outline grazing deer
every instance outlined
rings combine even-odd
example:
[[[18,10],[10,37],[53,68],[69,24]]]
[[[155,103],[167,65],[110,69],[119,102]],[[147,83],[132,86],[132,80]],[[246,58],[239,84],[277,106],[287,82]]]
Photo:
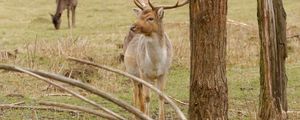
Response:
[[[75,27],[75,11],[77,4],[77,0],[56,0],[57,6],[57,7],[55,15],[51,14],[50,14],[52,18],[52,22],[54,25],[55,29],[60,29],[61,20],[61,16],[64,10],[67,9],[68,26],[69,28],[71,27],[70,22],[69,13],[70,15],[70,9],[72,13],[72,27]]]
[[[166,79],[165,79],[171,63],[172,57],[172,46],[170,41],[166,33],[164,32],[163,25],[164,10],[169,9],[176,8],[184,5],[188,3],[188,1],[179,4],[179,0],[175,5],[171,6],[163,6],[155,7],[151,4],[150,0],[148,0],[148,4],[150,8],[141,4],[138,0],[134,0],[135,5],[140,8],[133,9],[137,16],[137,20],[130,29],[130,31],[124,41],[124,60],[126,71],[131,74],[141,78],[146,81],[150,83],[155,83],[158,89],[162,91],[164,90]],[[135,106],[140,108],[141,111],[148,115],[149,115],[150,101],[150,94],[149,88],[143,87],[143,85],[139,83],[134,82],[134,95],[133,101]],[[164,120],[164,101],[162,97],[159,97],[159,119]]]

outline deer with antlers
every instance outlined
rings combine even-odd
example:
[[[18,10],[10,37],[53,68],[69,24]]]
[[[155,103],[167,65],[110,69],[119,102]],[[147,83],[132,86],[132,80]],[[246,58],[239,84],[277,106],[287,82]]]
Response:
[[[56,0],[57,6],[56,12],[55,15],[51,14],[50,13],[52,20],[52,22],[56,30],[60,29],[61,20],[61,16],[64,10],[67,9],[68,26],[70,28],[71,28],[69,15],[70,13],[70,9],[72,13],[72,27],[75,27],[75,10],[78,2],[76,1],[78,0]]]
[[[171,9],[183,6],[188,3],[188,0],[179,4],[179,0],[175,5],[171,6],[160,6],[154,7],[150,0],[148,2],[149,7],[142,4],[137,0],[133,0],[135,4],[138,8],[133,9],[137,16],[137,21],[132,25],[128,34],[124,41],[124,60],[126,71],[131,74],[141,78],[146,81],[150,83],[155,83],[158,89],[163,91],[165,86],[166,80],[166,75],[169,69],[172,59],[172,46],[170,41],[167,35],[164,31],[163,24],[164,10]],[[141,84],[134,82],[134,90],[133,101],[135,106],[140,108],[141,111],[148,115],[149,115],[150,101],[150,93],[149,89],[145,87]],[[162,97],[159,97],[159,119],[164,120],[164,101]]]

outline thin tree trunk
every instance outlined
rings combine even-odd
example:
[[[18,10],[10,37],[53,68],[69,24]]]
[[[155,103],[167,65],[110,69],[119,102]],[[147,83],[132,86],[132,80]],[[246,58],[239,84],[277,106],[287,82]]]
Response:
[[[285,69],[285,60],[287,56],[286,45],[286,15],[283,6],[282,0],[258,0],[258,14],[257,12],[258,17],[259,31],[261,47],[260,68],[260,75],[261,73],[260,82],[261,86],[260,93],[259,119],[266,120],[274,120],[272,119],[280,120],[287,119],[287,98],[286,93],[287,79]]]
[[[226,71],[226,46],[227,42],[226,33],[227,0],[190,0],[190,29],[191,37],[190,35],[191,43],[191,68],[190,95],[189,114],[189,118],[192,120],[210,119],[211,120],[228,119],[228,99],[227,80],[225,75]]]

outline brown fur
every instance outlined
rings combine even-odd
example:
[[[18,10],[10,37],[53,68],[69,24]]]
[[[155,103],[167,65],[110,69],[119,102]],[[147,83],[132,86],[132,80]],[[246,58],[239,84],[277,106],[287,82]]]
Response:
[[[57,6],[57,7],[55,15],[51,14],[50,14],[52,18],[52,22],[55,28],[56,29],[60,29],[61,20],[61,16],[64,10],[67,9],[68,25],[69,29],[71,27],[70,22],[69,13],[70,15],[70,9],[72,13],[72,27],[75,27],[75,12],[77,4],[77,0],[56,0]]]
[[[170,41],[168,37],[164,32],[162,24],[163,12],[163,8],[159,8],[155,9],[150,9],[142,10],[135,9],[138,18],[131,28],[131,31],[128,36],[124,41],[124,46],[125,56],[124,61],[127,72],[131,74],[141,78],[146,81],[150,83],[156,83],[156,86],[162,91],[164,91],[165,82],[165,78],[170,66],[172,57],[172,46]],[[149,89],[145,87],[141,84],[134,82],[134,104],[137,108],[139,104],[140,110],[149,115],[150,103],[150,93]],[[164,119],[164,100],[159,96],[159,119],[162,120]]]

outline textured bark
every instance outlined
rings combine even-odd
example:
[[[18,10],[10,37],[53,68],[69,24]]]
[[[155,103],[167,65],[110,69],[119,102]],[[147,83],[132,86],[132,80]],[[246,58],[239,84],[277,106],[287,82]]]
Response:
[[[190,18],[191,60],[190,102],[189,107],[189,119],[194,120],[208,119],[213,120],[228,119],[228,99],[227,80],[225,75],[226,71],[226,39],[226,27],[227,5],[227,0],[190,0]]]
[[[285,11],[283,7],[282,0],[258,0],[258,14],[257,12],[258,17],[259,31],[261,47],[260,68],[260,75],[261,73],[260,82],[261,86],[260,93],[259,119],[266,120],[280,120],[287,119],[287,98],[286,93],[287,79],[285,69],[285,60],[287,56],[286,45],[286,16]]]

